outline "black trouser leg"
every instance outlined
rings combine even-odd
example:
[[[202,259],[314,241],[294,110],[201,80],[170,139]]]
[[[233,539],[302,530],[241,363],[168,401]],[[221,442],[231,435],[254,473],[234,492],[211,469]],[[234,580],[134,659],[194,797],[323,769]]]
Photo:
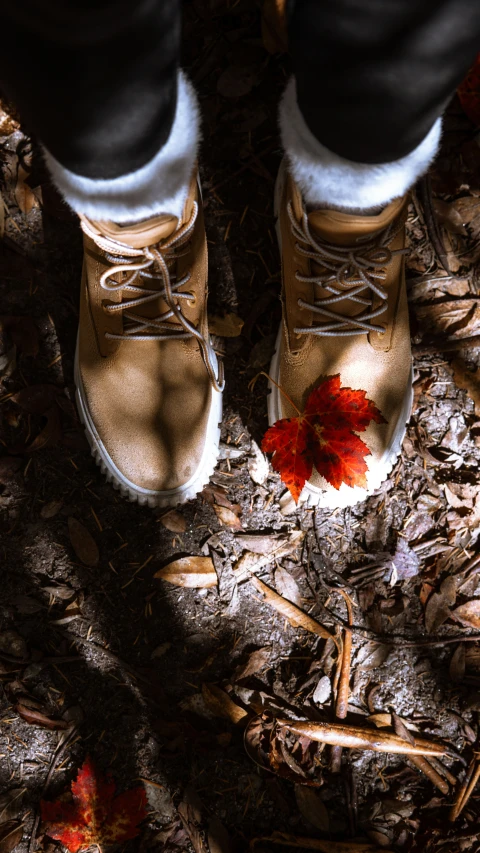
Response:
[[[181,14],[180,0],[22,0],[18,2],[0,0],[0,26],[2,34],[0,57],[0,86],[18,107],[24,121],[61,164],[77,174],[92,178],[114,178],[138,169],[150,160],[167,140],[173,121],[176,103],[176,83],[180,44]]]
[[[296,80],[298,104],[308,126],[318,140],[336,154],[359,163],[383,163],[401,158],[416,148],[431,128],[470,66],[480,48],[480,0],[288,0],[288,33]]]

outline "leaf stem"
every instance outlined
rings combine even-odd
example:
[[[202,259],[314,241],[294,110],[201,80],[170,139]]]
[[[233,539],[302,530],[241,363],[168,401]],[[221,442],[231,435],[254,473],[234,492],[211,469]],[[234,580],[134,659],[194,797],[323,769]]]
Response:
[[[279,384],[268,374],[264,371],[260,371],[249,384],[253,387],[253,385],[259,376],[263,376],[267,378],[281,393],[294,409],[299,417],[301,417],[302,413],[295,404],[289,396]]]

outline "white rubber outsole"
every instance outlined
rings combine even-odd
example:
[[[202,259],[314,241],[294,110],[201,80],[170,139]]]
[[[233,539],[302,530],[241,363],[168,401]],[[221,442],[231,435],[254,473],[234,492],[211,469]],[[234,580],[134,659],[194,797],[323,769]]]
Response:
[[[409,384],[395,431],[391,443],[375,466],[367,471],[367,488],[353,487],[343,484],[335,491],[332,486],[327,490],[319,488],[307,482],[299,498],[298,505],[316,506],[330,509],[343,508],[357,504],[373,494],[388,477],[400,454],[413,404],[413,366],[410,373]],[[281,406],[281,392],[273,382],[269,381],[270,392],[267,401],[269,422],[270,426],[283,417]],[[282,162],[277,178],[275,190],[274,212],[276,219],[276,230],[280,253],[282,257],[282,245],[278,214],[285,180],[285,163]],[[270,376],[278,385],[280,369],[279,361],[282,338],[282,324],[277,335],[274,354],[270,366]]]
[[[126,498],[143,506],[156,507],[167,507],[182,504],[194,498],[207,484],[216,466],[218,457],[222,414],[222,393],[212,389],[212,400],[207,427],[207,432],[202,459],[196,471],[186,483],[179,487],[163,491],[149,490],[136,485],[122,474],[109,455],[97,431],[89,410],[80,374],[78,359],[78,342],[77,344],[74,372],[76,390],[75,394],[78,412],[84,427],[86,436],[90,446],[92,455],[109,483]]]

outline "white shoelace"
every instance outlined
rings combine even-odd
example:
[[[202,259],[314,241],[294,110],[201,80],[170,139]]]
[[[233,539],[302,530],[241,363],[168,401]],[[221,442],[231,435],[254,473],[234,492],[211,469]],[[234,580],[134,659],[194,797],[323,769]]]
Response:
[[[81,216],[81,228],[105,254],[112,266],[103,273],[100,279],[100,285],[108,294],[123,291],[133,293],[133,298],[103,306],[107,312],[121,312],[131,325],[126,326],[122,334],[106,333],[106,338],[118,340],[150,341],[185,340],[193,337],[197,340],[213,387],[218,391],[222,391],[224,386],[223,363],[216,358],[211,344],[183,314],[179,303],[183,300],[194,303],[196,296],[190,292],[180,292],[180,288],[192,278],[189,271],[177,281],[176,276],[169,268],[169,264],[186,254],[176,251],[189,240],[193,232],[198,213],[198,206],[195,201],[189,221],[168,238],[153,246],[137,249],[96,233],[87,219]],[[168,306],[166,311],[156,317],[142,317],[131,311],[136,307],[153,302],[162,298]],[[161,280],[161,288],[149,288],[144,285],[144,279]],[[127,274],[127,278],[119,283],[112,278],[118,274]],[[173,319],[178,322],[167,322]]]
[[[291,201],[287,208],[297,251],[319,265],[323,271],[308,277],[297,272],[295,276],[298,281],[307,282],[322,288],[333,295],[315,298],[312,303],[298,298],[298,305],[311,311],[316,319],[327,317],[329,321],[310,326],[293,328],[296,334],[313,334],[319,336],[348,336],[375,332],[384,333],[386,327],[370,322],[386,311],[388,304],[388,294],[381,284],[387,276],[386,269],[396,255],[406,254],[406,249],[389,250],[389,245],[403,226],[403,220],[392,223],[381,232],[358,241],[356,245],[344,246],[330,243],[313,235],[306,211],[299,223],[295,217]],[[347,299],[364,306],[364,310],[353,317],[331,309],[327,306],[335,305]],[[380,304],[373,310],[374,293],[380,298]]]

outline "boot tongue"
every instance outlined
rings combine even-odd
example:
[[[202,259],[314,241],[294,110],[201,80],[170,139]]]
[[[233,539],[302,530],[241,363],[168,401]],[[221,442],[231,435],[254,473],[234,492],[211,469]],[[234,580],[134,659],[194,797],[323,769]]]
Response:
[[[367,215],[351,214],[334,210],[316,210],[308,213],[308,221],[313,234],[318,236],[327,242],[338,245],[353,245],[357,240],[383,230],[398,216],[405,202],[405,197],[394,200],[380,214],[371,216]]]
[[[135,249],[142,249],[148,246],[151,246],[171,236],[178,226],[178,221],[177,217],[165,214],[136,223],[127,225],[121,225],[111,222],[91,222],[95,229],[102,235],[118,242],[129,246]]]

